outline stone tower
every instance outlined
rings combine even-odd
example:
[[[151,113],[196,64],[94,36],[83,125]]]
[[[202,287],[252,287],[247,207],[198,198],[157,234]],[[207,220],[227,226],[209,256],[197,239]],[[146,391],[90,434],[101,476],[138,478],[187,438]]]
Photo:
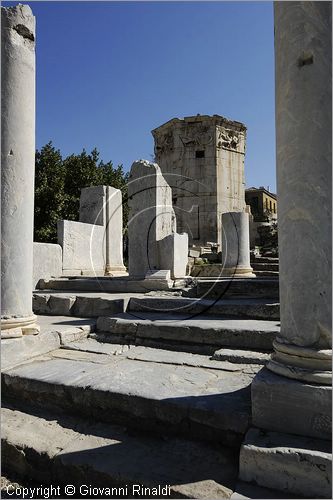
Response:
[[[208,116],[204,115],[198,115],[182,119],[174,118],[152,131],[155,143],[155,160],[159,165],[166,180],[172,188],[173,204],[177,219],[177,232],[188,232],[190,245],[204,246],[209,242],[216,242],[221,244],[221,214],[227,212],[239,212],[245,210],[245,192],[244,165],[246,134],[246,128],[241,122],[231,121],[219,115]]]

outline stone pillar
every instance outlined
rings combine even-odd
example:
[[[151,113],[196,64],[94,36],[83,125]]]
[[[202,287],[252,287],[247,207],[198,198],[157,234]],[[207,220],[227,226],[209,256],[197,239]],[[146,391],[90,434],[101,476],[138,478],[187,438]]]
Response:
[[[29,6],[25,5],[18,5],[14,7],[1,8],[1,109],[2,115],[1,130],[1,301],[2,337],[38,333],[39,329],[32,311],[33,242],[34,190],[35,142],[35,19]]]
[[[222,214],[222,262],[223,268],[222,275],[224,276],[239,277],[255,277],[250,262],[249,222],[249,214],[245,212],[230,212]]]
[[[104,226],[105,232],[103,238],[103,252],[105,263],[105,274],[111,276],[120,276],[127,275],[126,269],[123,263],[123,243],[122,224],[123,220],[122,203],[122,194],[120,190],[113,187],[100,185],[101,186],[94,186],[81,189],[80,204],[80,221],[89,224]]]
[[[331,2],[275,2],[276,115],[277,159],[277,187],[279,210],[278,222],[279,227],[280,299],[281,333],[274,343],[274,353],[267,367],[273,372],[294,379],[323,384],[331,384],[331,219],[332,212],[331,195],[331,142],[332,138],[331,121]]]
[[[162,270],[159,255],[159,249],[158,242],[167,236],[175,232],[175,215],[172,206],[172,196],[171,189],[162,175],[160,168],[156,163],[151,163],[145,160],[141,160],[133,163],[131,168],[128,189],[128,193],[130,212],[128,228],[129,248],[129,273],[130,277],[138,279],[143,279],[148,272]]]

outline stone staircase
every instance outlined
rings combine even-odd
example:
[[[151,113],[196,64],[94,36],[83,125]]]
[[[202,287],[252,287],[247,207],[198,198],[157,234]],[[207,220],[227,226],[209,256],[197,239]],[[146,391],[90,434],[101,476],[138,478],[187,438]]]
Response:
[[[254,257],[251,260],[251,266],[258,277],[264,276],[277,277],[279,276],[279,259],[272,257]]]
[[[272,300],[252,299],[204,300],[167,294],[81,294],[49,290],[34,293],[34,312],[48,312],[41,319],[63,324],[59,343],[47,344],[52,332],[33,337],[36,344],[42,342],[45,348],[30,349],[29,356],[7,366],[2,370],[3,426],[3,465],[5,470],[50,484],[62,484],[65,476],[77,489],[81,483],[102,487],[121,487],[139,484],[149,488],[170,485],[169,498],[237,498],[237,489],[241,487],[243,496],[248,486],[237,482],[239,448],[251,423],[251,381],[267,361],[274,337],[279,330],[278,315],[278,304]],[[66,335],[66,317],[69,329],[72,323],[87,321],[88,328],[74,326]],[[254,488],[255,499],[263,495],[261,487]],[[88,319],[76,318],[83,311]],[[61,317],[51,315],[56,312],[63,312]],[[280,495],[270,492],[272,498]],[[129,490],[128,497],[135,497]]]
[[[3,406],[2,429],[3,469],[19,477],[60,486],[63,498],[67,498],[64,486],[70,482],[82,498],[88,494],[79,490],[82,485],[99,488],[97,498],[110,498],[109,489],[114,488],[112,498],[140,498],[140,493],[133,487],[142,488],[144,498],[259,498],[294,498],[293,496],[240,481],[238,472],[240,447],[251,427],[251,381],[267,362],[275,335],[279,332],[278,305],[275,299],[231,297],[221,300],[191,298],[169,293],[133,294],[101,294],[50,290],[35,293],[34,301],[35,311],[48,312],[38,319],[44,327],[40,335],[30,339],[28,356],[17,355],[2,370],[2,398]],[[13,356],[15,339],[9,339],[5,358]],[[56,311],[62,311],[63,316],[50,315]],[[79,318],[77,314],[83,312],[87,314]]]

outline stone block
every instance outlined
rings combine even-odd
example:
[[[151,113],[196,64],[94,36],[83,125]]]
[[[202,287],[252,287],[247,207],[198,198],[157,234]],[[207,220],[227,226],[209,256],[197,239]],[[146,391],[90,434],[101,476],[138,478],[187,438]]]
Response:
[[[33,242],[33,289],[35,289],[40,279],[48,279],[52,277],[60,277],[62,274],[62,249],[60,245],[56,244]]]
[[[47,294],[39,294],[35,293],[37,294],[33,294],[33,312],[36,314],[50,314],[50,308],[48,303],[50,296]]]
[[[124,312],[126,308],[127,303],[125,299],[105,299],[97,297],[92,299],[90,297],[78,296],[72,309],[73,315],[81,317],[94,317],[103,316],[111,314]]]
[[[148,271],[144,279],[141,283],[143,288],[147,290],[170,290],[173,286],[173,282],[171,279],[171,274],[169,269],[163,270],[163,269],[158,271]]]
[[[76,296],[51,295],[48,303],[50,311],[50,314],[64,316],[71,315],[71,310],[75,302],[76,298]]]
[[[188,255],[188,256],[193,258],[198,257],[200,257],[200,250],[192,248],[189,248]]]
[[[63,268],[67,273],[73,270],[76,275],[79,268],[81,274],[87,271],[91,271],[98,275],[104,275],[105,269],[105,261],[104,244],[105,230],[103,226],[96,225],[73,221],[63,220],[58,222],[58,241],[62,248],[63,252]]]
[[[161,269],[170,269],[172,279],[186,277],[186,268],[188,260],[188,235],[185,233],[180,234],[174,233],[167,236],[158,242],[159,260]]]
[[[87,338],[90,333],[94,332],[96,327],[96,320],[84,320],[87,322],[84,325],[75,327],[74,325],[68,327],[68,329],[63,330],[59,330],[58,332],[60,339],[61,345],[65,345],[67,346],[73,342],[80,341]]]
[[[98,225],[105,226],[106,222],[106,186],[101,185],[99,186],[94,186],[88,187],[81,189],[80,200],[80,204],[79,221],[85,223]]]
[[[252,384],[252,409],[253,425],[265,429],[281,432],[288,432],[299,435],[331,440],[332,415],[332,387],[306,383],[275,374],[264,367],[255,377]]]
[[[329,441],[307,438],[283,433],[265,432],[255,428],[250,428],[241,447],[239,476],[241,480],[254,483],[258,485],[279,490],[285,493],[289,493],[308,498],[331,498],[331,470],[332,464],[331,445]]]
[[[54,331],[42,332],[38,335],[25,335],[20,338],[5,339],[1,340],[1,369],[4,370],[23,362],[35,356],[41,355],[56,349],[60,348],[60,341],[58,333]]]

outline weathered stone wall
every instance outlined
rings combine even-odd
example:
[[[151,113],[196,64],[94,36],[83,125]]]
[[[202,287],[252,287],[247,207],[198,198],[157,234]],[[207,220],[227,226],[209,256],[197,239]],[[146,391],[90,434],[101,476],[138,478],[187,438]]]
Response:
[[[206,245],[208,241],[221,243],[221,233],[220,222],[222,212],[243,211],[245,207],[244,180],[244,165],[246,129],[242,123],[227,120],[219,116],[204,116],[198,115],[181,120],[176,118],[152,131],[155,141],[155,156],[163,175],[172,189],[173,205],[177,219],[177,227],[179,231],[188,233],[190,245]]]

